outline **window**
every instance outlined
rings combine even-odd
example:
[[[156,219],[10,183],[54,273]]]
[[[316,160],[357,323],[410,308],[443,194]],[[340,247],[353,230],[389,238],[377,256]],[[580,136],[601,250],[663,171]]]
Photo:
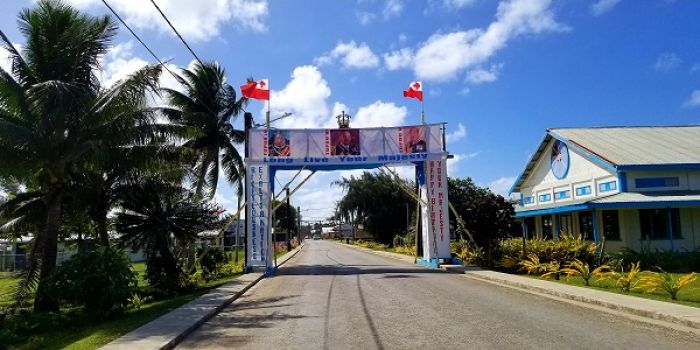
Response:
[[[579,229],[580,233],[584,239],[592,241],[594,239],[593,234],[593,217],[592,212],[588,211],[583,212],[579,212],[578,216],[579,218]]]
[[[524,204],[533,204],[534,202],[534,197],[532,196],[527,196],[529,197],[524,197]]]
[[[602,210],[602,218],[603,234],[606,240],[620,241],[619,223],[618,210]]]
[[[612,191],[617,189],[617,186],[615,181],[611,181],[607,182],[601,183],[599,185],[599,191],[601,192],[605,192]]]
[[[582,186],[584,187],[580,187],[576,188],[576,196],[582,196],[591,194],[591,186]]]
[[[543,194],[539,195],[539,202],[547,202],[551,200],[551,194]]]
[[[667,187],[679,187],[679,177],[661,177],[659,178],[639,178],[635,179],[635,184],[637,188],[644,188]]]
[[[562,190],[564,191],[559,191],[554,193],[554,196],[555,200],[565,199],[570,198],[570,191],[568,190]]]
[[[535,218],[533,217],[526,217],[524,220],[527,233],[526,238],[534,238],[536,235],[536,227]]]
[[[552,234],[553,230],[552,223],[552,219],[550,215],[544,215],[546,216],[542,216],[542,234],[545,239],[551,239],[553,238]]]
[[[668,239],[669,237],[668,231],[669,227],[668,222],[670,210],[671,223],[671,227],[674,239],[681,239],[680,211],[677,207],[670,209],[640,209],[639,212],[640,224],[642,239],[648,239],[652,240],[663,239]]]

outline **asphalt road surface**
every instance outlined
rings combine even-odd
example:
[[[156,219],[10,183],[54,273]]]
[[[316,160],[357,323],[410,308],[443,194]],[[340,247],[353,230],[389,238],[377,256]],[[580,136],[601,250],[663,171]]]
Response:
[[[233,304],[193,333],[179,345],[183,349],[483,349],[700,349],[700,339],[678,332],[634,322],[628,319],[465,278],[459,275],[427,269],[329,242],[308,240],[302,251],[280,268],[275,276],[261,281]]]

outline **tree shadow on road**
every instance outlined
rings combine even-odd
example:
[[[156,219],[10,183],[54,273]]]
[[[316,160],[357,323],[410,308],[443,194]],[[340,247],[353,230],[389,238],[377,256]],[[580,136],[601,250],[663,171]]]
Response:
[[[444,271],[421,268],[403,268],[387,266],[380,266],[372,267],[343,265],[345,266],[331,265],[296,265],[280,268],[275,276],[281,276],[290,275],[294,276],[303,275],[354,275],[389,274],[412,275],[415,277],[426,274],[444,273]]]

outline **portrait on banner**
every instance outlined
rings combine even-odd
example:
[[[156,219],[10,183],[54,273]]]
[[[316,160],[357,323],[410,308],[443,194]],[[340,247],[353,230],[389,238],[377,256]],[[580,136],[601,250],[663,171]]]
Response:
[[[290,145],[289,130],[270,130],[270,139],[268,147],[268,156],[273,157],[288,157],[292,155]]]
[[[352,155],[361,155],[360,146],[360,134],[358,129],[335,129],[330,131],[331,155],[335,156]]]
[[[425,128],[421,126],[411,126],[409,127],[404,127],[400,128],[401,137],[400,138],[403,143],[401,151],[406,154],[415,153],[423,153],[427,152],[427,146],[425,134]]]

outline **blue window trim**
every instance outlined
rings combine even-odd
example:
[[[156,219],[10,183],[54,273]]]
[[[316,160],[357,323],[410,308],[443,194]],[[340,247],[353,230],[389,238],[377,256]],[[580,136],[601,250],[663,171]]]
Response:
[[[671,187],[680,187],[680,177],[656,177],[654,178],[635,178],[635,186],[638,188],[648,188]]]
[[[554,199],[557,200],[566,199],[571,198],[571,191],[569,190],[561,190],[563,191],[558,191],[554,193]]]
[[[577,187],[576,190],[576,196],[581,196],[588,195],[592,194],[592,190],[590,185],[586,185],[586,186]]]
[[[528,204],[533,204],[534,202],[534,196],[528,196],[523,198],[523,203],[527,205]]]
[[[608,192],[613,191],[617,189],[617,182],[615,181],[609,181],[607,182],[599,183],[598,186],[599,192]]]
[[[540,194],[538,198],[539,198],[539,202],[547,202],[551,201],[551,194],[547,193],[548,194]]]

